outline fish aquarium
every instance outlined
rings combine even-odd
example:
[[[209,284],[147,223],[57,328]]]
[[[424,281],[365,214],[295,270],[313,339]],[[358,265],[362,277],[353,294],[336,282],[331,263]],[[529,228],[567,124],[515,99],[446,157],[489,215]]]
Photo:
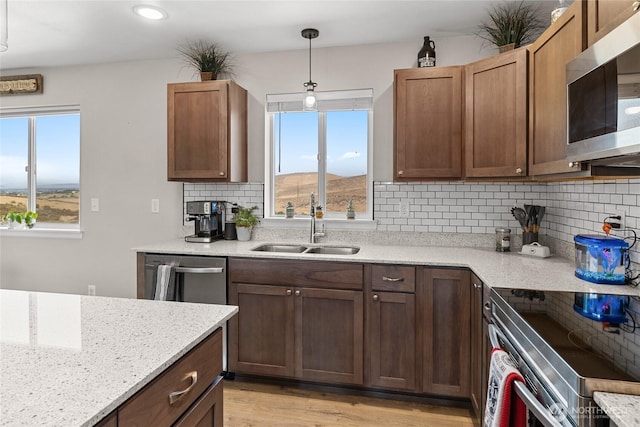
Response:
[[[574,237],[575,247],[575,261],[576,265],[575,276],[581,279],[598,284],[621,285],[625,284],[625,273],[626,267],[629,261],[628,256],[629,245],[626,241],[617,238],[594,235],[578,235]]]

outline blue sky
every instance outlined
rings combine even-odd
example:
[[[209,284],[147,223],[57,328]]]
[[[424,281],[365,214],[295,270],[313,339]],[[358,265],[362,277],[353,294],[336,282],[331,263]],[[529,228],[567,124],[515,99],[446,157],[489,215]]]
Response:
[[[79,183],[80,129],[80,114],[64,114],[42,116],[38,117],[36,122],[37,158],[37,185]],[[26,188],[28,178],[24,168],[28,163],[28,119],[24,117],[0,118],[0,188]]]
[[[356,111],[327,112],[327,172],[346,177],[351,176],[363,175],[367,173],[367,148],[368,112],[364,110]],[[278,151],[279,135],[278,128],[279,114],[275,114],[275,163],[276,175],[300,172],[316,172],[318,163],[316,157],[318,150],[318,113],[306,112],[282,113],[281,158],[281,167],[278,173]]]

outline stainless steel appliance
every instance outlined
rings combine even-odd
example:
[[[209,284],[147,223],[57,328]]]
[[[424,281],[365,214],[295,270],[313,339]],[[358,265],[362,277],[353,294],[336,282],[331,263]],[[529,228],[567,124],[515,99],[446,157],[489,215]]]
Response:
[[[526,380],[526,387],[520,386],[515,389],[530,410],[531,425],[560,426],[608,426],[608,416],[593,402],[593,391],[603,391],[634,394],[640,394],[640,384],[638,380],[614,366],[612,362],[598,354],[595,349],[578,338],[556,321],[551,316],[570,316],[573,311],[570,305],[566,307],[557,301],[574,301],[574,294],[569,292],[539,292],[524,290],[502,290],[492,289],[490,296],[490,317],[489,334],[492,338],[492,345],[507,350]],[[600,334],[608,334],[601,330]],[[595,329],[593,335],[599,331]]]
[[[156,254],[145,254],[145,276],[144,299],[153,299],[155,292],[155,273],[160,265],[173,265],[176,270],[176,301],[227,305],[227,289],[226,258],[199,256],[183,256]],[[227,370],[227,355],[226,324],[223,328],[223,370]],[[180,323],[180,318],[175,320]]]
[[[195,221],[195,231],[193,235],[185,236],[186,242],[207,243],[223,238],[224,233],[225,215],[225,202],[221,201],[188,201],[186,205],[187,221]]]
[[[568,106],[568,136],[567,157],[569,161],[591,161],[599,159],[607,159],[591,163],[612,166],[640,166],[640,12],[636,14],[591,46],[567,64]]]

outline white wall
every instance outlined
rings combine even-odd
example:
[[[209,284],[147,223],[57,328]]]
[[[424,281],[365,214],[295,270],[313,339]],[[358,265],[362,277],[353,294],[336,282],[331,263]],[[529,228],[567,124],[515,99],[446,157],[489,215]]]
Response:
[[[85,294],[89,285],[96,285],[98,295],[135,297],[135,255],[130,248],[185,235],[182,226],[182,184],[166,182],[166,83],[194,80],[191,71],[174,59],[51,69],[2,70],[3,75],[41,73],[44,77],[44,94],[2,97],[2,107],[79,104],[81,109],[81,226],[84,232],[83,240],[68,240],[53,238],[2,237],[0,241],[0,286],[4,288]],[[374,126],[375,180],[390,180],[392,176],[392,95],[393,69],[413,67],[422,41],[411,43],[388,44],[313,50],[313,80],[319,83],[318,90],[372,87],[375,95]],[[308,77],[308,61],[307,50],[238,56],[235,80],[249,91],[249,180],[262,183],[264,172],[264,101],[266,93],[299,92]],[[471,37],[436,40],[439,65],[463,64],[491,55],[493,51],[483,51],[480,40]],[[90,200],[93,196],[100,198],[100,212],[90,213]],[[160,214],[150,214],[151,198],[160,198]]]

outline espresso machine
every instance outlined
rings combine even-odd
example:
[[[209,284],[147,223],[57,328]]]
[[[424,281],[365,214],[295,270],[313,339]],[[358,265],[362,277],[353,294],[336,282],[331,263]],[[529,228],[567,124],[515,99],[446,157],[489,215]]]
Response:
[[[225,201],[188,201],[186,204],[187,221],[195,221],[195,234],[184,237],[187,242],[208,243],[223,238],[225,219]]]

